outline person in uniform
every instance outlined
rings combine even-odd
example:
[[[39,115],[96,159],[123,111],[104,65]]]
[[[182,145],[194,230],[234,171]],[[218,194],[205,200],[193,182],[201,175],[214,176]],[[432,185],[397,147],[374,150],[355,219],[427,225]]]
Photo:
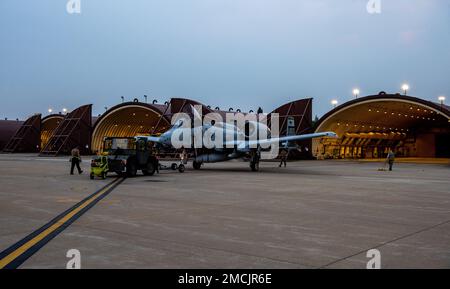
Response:
[[[81,170],[80,165],[81,160],[79,148],[77,147],[75,147],[71,152],[71,160],[70,158],[71,163],[71,167],[70,174],[73,175],[75,166],[76,166],[79,174],[82,174],[83,171]]]
[[[188,160],[188,155],[185,148],[184,147],[180,148],[182,149],[180,155],[180,160],[182,164],[187,164]]]
[[[387,156],[386,162],[387,161],[389,165],[389,171],[392,171],[392,168],[394,163],[395,157],[395,153],[391,150],[393,149],[389,149]]]
[[[287,156],[288,154],[286,150],[284,149],[283,148],[280,152],[280,162],[279,167],[281,167],[284,163],[284,167],[286,167]]]

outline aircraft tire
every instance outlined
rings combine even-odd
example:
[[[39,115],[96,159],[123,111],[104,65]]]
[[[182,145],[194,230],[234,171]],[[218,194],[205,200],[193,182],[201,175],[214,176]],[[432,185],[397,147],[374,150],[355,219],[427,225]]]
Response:
[[[194,161],[193,163],[193,167],[195,170],[199,170],[201,167],[202,163],[200,162],[198,162]]]
[[[250,167],[252,171],[259,171],[259,163],[257,162],[250,162]]]
[[[127,165],[126,172],[127,177],[135,177],[137,173],[137,170],[136,165],[131,162],[130,161]]]

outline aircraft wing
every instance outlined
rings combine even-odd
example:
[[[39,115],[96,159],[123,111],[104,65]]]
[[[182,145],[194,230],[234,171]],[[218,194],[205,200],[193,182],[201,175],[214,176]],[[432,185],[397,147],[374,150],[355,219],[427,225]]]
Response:
[[[160,143],[161,141],[160,142],[160,137],[150,136],[136,136],[135,139],[141,138],[145,138],[149,141],[151,142]]]
[[[321,132],[319,133],[313,133],[309,134],[297,135],[287,136],[274,138],[258,140],[240,141],[237,144],[238,148],[253,147],[255,147],[259,145],[265,145],[282,142],[296,141],[314,138],[325,137],[337,137],[337,134],[333,132]]]

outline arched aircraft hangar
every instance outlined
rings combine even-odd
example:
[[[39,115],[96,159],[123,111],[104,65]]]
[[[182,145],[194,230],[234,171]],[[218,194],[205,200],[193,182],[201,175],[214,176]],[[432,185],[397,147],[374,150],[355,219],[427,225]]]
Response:
[[[338,139],[326,138],[313,141],[313,155],[318,158],[376,158],[385,157],[388,149],[392,148],[398,157],[450,157],[450,110],[447,106],[414,97],[397,94],[387,94],[381,91],[378,95],[366,96],[349,101],[335,108],[324,115],[316,125],[315,132],[333,131],[338,134]]]
[[[122,103],[111,108],[98,118],[93,128],[91,150],[95,152],[102,150],[103,139],[106,137],[133,137],[140,134],[143,135],[156,134],[165,131],[170,125],[170,119],[165,115],[166,105],[151,104],[135,101]]]
[[[52,114],[50,115],[45,116],[47,117],[42,118],[41,122],[40,143],[40,148],[44,148],[60,123],[64,120],[64,116],[60,114]]]
[[[24,122],[19,120],[13,120],[4,119],[0,120],[0,150],[3,150],[18,129],[22,126]]]

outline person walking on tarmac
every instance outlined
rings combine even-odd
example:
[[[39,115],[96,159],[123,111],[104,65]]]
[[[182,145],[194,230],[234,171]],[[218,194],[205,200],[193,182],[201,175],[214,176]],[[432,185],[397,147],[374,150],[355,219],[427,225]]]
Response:
[[[188,155],[183,145],[181,148],[181,151],[179,155],[180,159],[180,163],[185,165],[186,164],[187,164],[188,159]]]
[[[391,150],[393,149],[389,149],[387,156],[386,162],[389,164],[389,171],[392,171],[392,168],[394,163],[395,157],[395,153]]]
[[[286,164],[288,152],[284,149],[283,148],[280,152],[280,162],[279,167],[281,167],[284,163],[284,167],[286,167]]]
[[[159,168],[160,170],[159,157],[159,150],[154,146],[152,146],[151,151],[153,156],[155,157],[156,161],[156,173],[160,174]]]
[[[83,171],[81,170],[80,165],[81,160],[79,148],[77,147],[75,147],[71,152],[71,160],[70,158],[71,163],[71,167],[70,174],[73,175],[75,166],[76,166],[79,174],[82,174]]]

